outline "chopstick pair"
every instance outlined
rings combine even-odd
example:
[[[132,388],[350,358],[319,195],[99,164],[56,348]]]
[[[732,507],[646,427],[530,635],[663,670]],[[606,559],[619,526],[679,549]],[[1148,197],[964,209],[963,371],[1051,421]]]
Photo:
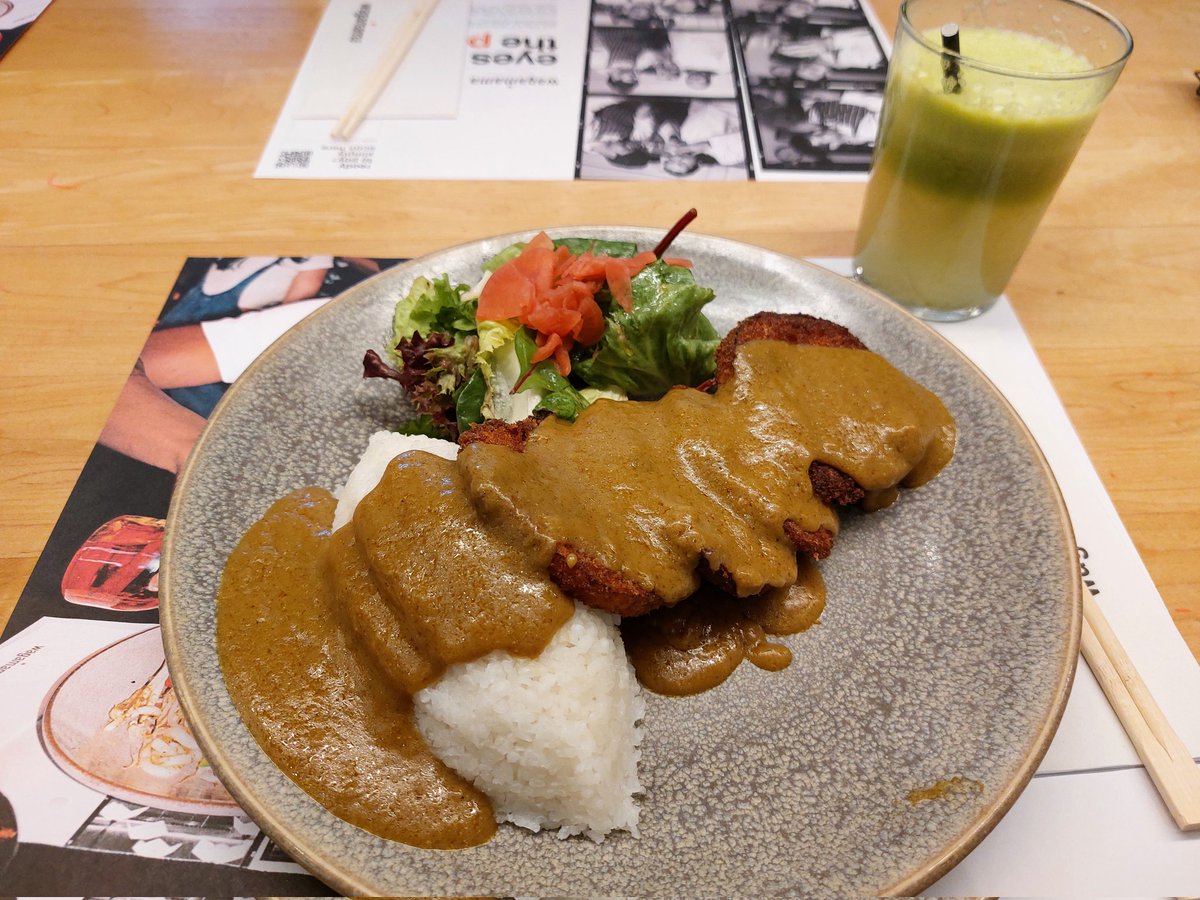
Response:
[[[436,0],[417,0],[379,63],[362,85],[344,114],[332,131],[331,136],[337,140],[349,140],[387,87],[436,5]]]
[[[1083,616],[1081,652],[1117,715],[1178,827],[1185,832],[1200,830],[1200,770],[1183,742],[1167,721],[1091,594],[1085,587],[1083,594]]]

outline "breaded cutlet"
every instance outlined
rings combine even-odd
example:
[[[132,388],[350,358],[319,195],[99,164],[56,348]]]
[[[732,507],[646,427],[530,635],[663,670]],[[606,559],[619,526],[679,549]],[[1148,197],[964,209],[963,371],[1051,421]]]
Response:
[[[662,599],[630,578],[610,568],[593,556],[561,541],[556,547],[548,569],[550,576],[565,593],[591,606],[623,616],[642,615],[663,605]],[[722,340],[716,351],[716,381],[718,385],[732,378],[737,349],[741,344],[755,340],[778,340],[794,344],[809,344],[856,349],[867,349],[851,332],[836,323],[806,315],[763,312],[744,319]],[[538,426],[541,419],[530,417],[513,423],[492,420],[470,427],[459,436],[460,447],[477,442],[497,444],[521,453],[529,436]],[[846,506],[861,500],[865,493],[850,477],[818,461],[810,466],[809,474],[814,495],[828,506]],[[826,529],[810,532],[788,519],[783,529],[799,551],[816,559],[825,558],[831,552],[834,535]],[[724,590],[734,594],[733,577],[722,567],[714,570],[704,566],[701,575]]]

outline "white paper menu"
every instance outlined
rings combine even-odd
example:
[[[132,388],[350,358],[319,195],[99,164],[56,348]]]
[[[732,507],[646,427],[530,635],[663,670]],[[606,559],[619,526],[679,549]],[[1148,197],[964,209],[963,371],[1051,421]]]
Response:
[[[440,0],[382,97],[348,141],[334,140],[331,129],[393,39],[396,23],[403,20],[415,0],[365,3],[354,0],[330,0],[255,173],[258,178],[368,178],[520,180],[568,180],[574,177],[580,97],[583,85],[588,27],[589,0],[515,3],[498,0]],[[498,134],[506,135],[504,141],[488,140]]]

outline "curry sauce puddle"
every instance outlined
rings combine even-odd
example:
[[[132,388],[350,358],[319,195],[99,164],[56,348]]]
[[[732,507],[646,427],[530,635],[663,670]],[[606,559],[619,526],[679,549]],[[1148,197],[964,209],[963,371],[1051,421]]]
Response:
[[[816,563],[806,558],[799,560],[799,573],[796,584],[739,600],[732,598],[712,586],[704,586],[690,599],[640,617],[623,619],[620,627],[628,655],[640,683],[652,692],[673,696],[696,694],[713,688],[725,681],[745,659],[766,671],[779,671],[791,664],[791,649],[766,637],[798,634],[817,623],[826,603],[826,588]]]
[[[413,721],[411,699],[398,691],[380,689],[387,681],[374,677],[371,661],[355,649],[342,629],[330,626],[339,615],[324,564],[336,500],[325,490],[309,487],[277,501],[247,533],[228,561],[218,600],[217,641],[222,668],[232,700],[261,747],[292,780],[336,816],[383,837],[420,847],[465,847],[485,842],[496,830],[489,800],[435,758],[425,745]]]
[[[391,463],[377,488],[361,502],[352,523],[330,534],[335,501],[324,489],[306,488],[276,502],[243,538],[228,561],[218,597],[217,635],[219,655],[231,696],[258,743],[289,777],[335,815],[378,835],[420,847],[454,849],[488,841],[497,828],[489,800],[432,754],[414,723],[411,695],[434,681],[446,667],[500,648],[516,655],[537,656],[575,609],[529,557],[479,524],[455,464],[427,454],[413,454]],[[447,579],[447,553],[454,558],[453,579]]]

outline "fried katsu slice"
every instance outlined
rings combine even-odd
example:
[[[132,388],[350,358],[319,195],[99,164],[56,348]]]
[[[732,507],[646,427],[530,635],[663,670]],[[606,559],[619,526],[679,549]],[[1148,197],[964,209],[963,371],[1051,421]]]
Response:
[[[543,417],[539,416],[531,416],[515,422],[493,419],[474,424],[459,435],[458,442],[460,448],[476,442],[500,445],[519,452],[523,451],[525,442],[537,427]]]
[[[642,615],[662,606],[663,602],[659,596],[632,579],[610,568],[595,557],[564,542],[558,542],[549,565],[550,578],[567,594],[590,606],[625,617]],[[528,437],[540,421],[531,417],[514,423],[494,420],[472,426],[459,437],[460,447],[477,442],[496,444],[521,452]],[[795,545],[797,550],[816,559],[824,559],[831,552],[834,535],[825,528],[814,532],[804,531],[791,520],[784,523],[785,532]],[[737,592],[731,573],[722,566],[715,569],[702,565],[702,577],[735,596]]]
[[[556,546],[548,569],[551,579],[568,595],[590,606],[625,617],[642,615],[662,606],[663,602],[659,596],[621,573],[610,568],[591,555],[577,550],[569,544],[560,542]]]
[[[722,339],[715,353],[716,363],[716,383],[720,385],[732,379],[737,350],[740,345],[754,340],[774,340],[797,345],[812,345],[863,350],[869,349],[847,328],[831,321],[804,314],[763,311],[754,314],[741,321]]]
[[[548,568],[550,577],[565,593],[592,607],[624,616],[642,615],[664,604],[659,596],[626,576],[602,563],[595,557],[564,542],[558,542]],[[516,422],[489,420],[471,426],[458,437],[460,448],[476,442],[499,445],[521,453],[528,438],[540,423],[542,418],[531,416]]]
[[[593,607],[624,616],[641,615],[662,605],[661,598],[627,577],[603,564],[596,558],[564,542],[558,542],[549,565],[549,576],[565,593]],[[458,437],[460,448],[475,443],[496,444],[521,453],[526,441],[541,421],[540,417],[531,416],[516,422],[489,420],[471,426]]]
[[[549,567],[549,575],[566,593],[591,606],[624,616],[640,615],[662,606],[662,599],[632,579],[610,568],[591,555],[564,542],[558,542]],[[780,340],[795,344],[814,344],[852,349],[866,349],[860,340],[843,326],[807,315],[762,312],[745,319],[726,336],[716,351],[718,385],[732,377],[737,349],[741,344],[755,340]],[[538,426],[540,419],[531,417],[512,423],[492,420],[472,426],[459,436],[460,447],[477,442],[498,444],[521,453],[529,436]],[[852,505],[864,496],[862,489],[849,477],[827,465],[815,462],[808,471],[814,495],[827,506]],[[798,551],[818,560],[827,557],[832,550],[834,535],[828,530],[806,531],[789,519],[783,529]],[[737,594],[732,574],[722,566],[714,568],[702,564],[701,575],[730,594]]]
[[[763,311],[748,317],[737,324],[720,343],[716,351],[716,384],[721,385],[734,377],[734,363],[738,347],[747,342],[757,340],[775,340],[798,345],[812,345],[861,350],[868,349],[859,338],[842,325],[806,314]],[[824,463],[815,462],[810,466],[809,475],[814,495],[829,506],[849,506],[863,499],[865,492],[851,477]],[[829,551],[819,555],[801,548],[816,558],[823,558]],[[796,536],[788,534],[800,546]],[[803,538],[805,542],[813,539]]]

